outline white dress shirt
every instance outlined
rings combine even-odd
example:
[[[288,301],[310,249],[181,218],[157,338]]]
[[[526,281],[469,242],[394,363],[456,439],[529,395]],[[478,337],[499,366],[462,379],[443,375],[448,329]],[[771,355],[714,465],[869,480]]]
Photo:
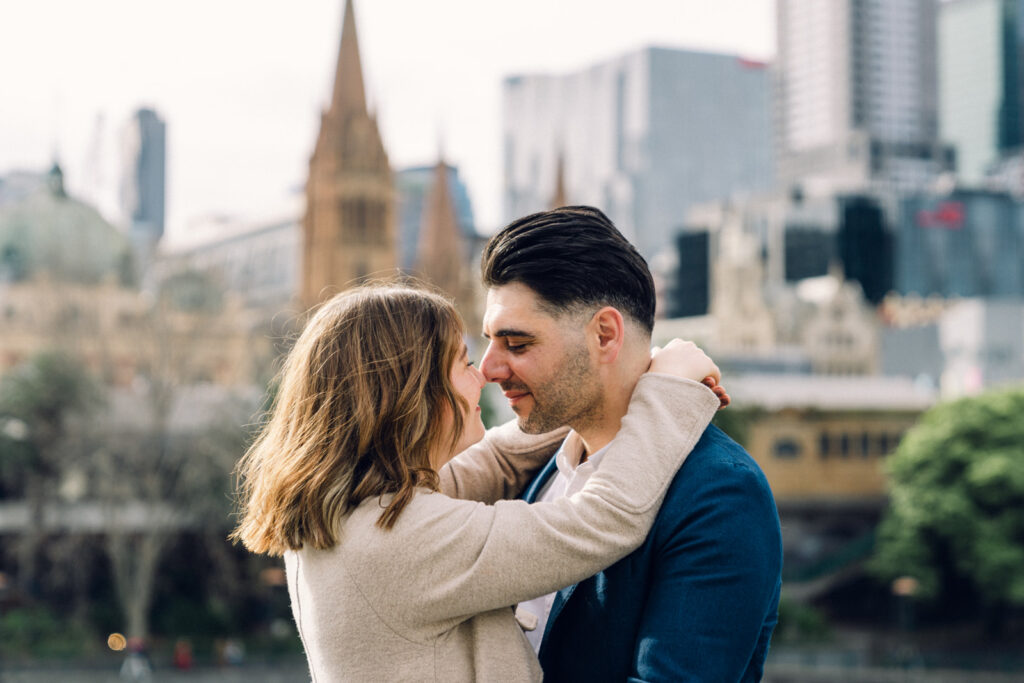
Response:
[[[550,478],[537,497],[537,502],[548,502],[577,493],[582,489],[589,478],[596,470],[608,446],[606,446],[587,458],[586,462],[580,463],[584,452],[582,440],[576,432],[570,432],[555,456],[558,473]],[[557,593],[555,592],[519,604],[517,611],[525,611],[536,617],[537,623],[535,629],[524,632],[527,638],[538,654],[551,609]]]

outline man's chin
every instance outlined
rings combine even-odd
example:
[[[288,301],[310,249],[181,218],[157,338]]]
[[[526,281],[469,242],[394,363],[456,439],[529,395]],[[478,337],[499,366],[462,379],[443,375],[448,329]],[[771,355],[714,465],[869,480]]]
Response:
[[[541,434],[552,430],[555,427],[549,427],[545,420],[541,419],[536,419],[539,417],[532,411],[525,414],[520,414],[514,407],[513,410],[517,413],[518,419],[517,423],[520,430],[526,434]]]
[[[540,434],[546,431],[537,425],[530,422],[528,416],[524,417],[520,416],[517,423],[520,430],[526,434]]]

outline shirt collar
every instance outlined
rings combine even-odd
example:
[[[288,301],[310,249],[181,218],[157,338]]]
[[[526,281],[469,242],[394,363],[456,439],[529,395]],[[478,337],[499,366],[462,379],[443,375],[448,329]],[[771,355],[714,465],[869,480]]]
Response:
[[[570,431],[556,454],[556,465],[560,473],[570,479],[580,465],[580,460],[584,452],[584,447],[582,439],[575,431]],[[608,444],[588,457],[586,464],[591,470],[596,469],[601,459],[608,449]]]

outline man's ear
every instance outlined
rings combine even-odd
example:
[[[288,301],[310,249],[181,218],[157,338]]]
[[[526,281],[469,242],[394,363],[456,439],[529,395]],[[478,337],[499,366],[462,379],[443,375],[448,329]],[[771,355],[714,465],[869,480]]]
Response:
[[[587,327],[587,336],[592,350],[596,355],[596,360],[600,363],[611,363],[616,360],[625,342],[625,325],[623,317],[615,307],[605,306],[597,311],[593,316]]]

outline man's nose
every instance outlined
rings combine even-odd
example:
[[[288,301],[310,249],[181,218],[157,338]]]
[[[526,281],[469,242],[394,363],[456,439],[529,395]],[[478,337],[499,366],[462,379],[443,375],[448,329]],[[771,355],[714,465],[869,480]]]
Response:
[[[480,364],[480,369],[487,381],[494,382],[500,382],[508,378],[510,374],[507,365],[501,358],[501,353],[495,342],[491,341],[488,345]]]

